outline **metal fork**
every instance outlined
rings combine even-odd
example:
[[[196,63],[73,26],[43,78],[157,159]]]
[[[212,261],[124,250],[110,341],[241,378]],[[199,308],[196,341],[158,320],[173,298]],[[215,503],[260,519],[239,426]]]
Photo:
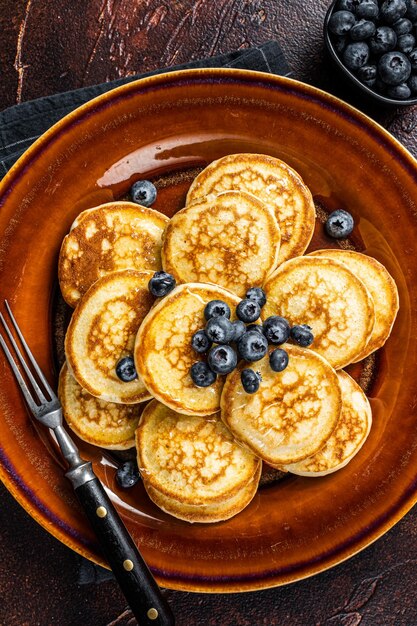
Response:
[[[25,359],[3,315],[0,312],[0,318],[17,358],[33,389],[32,393],[3,337],[0,332],[0,344],[18,382],[25,399],[35,419],[52,430],[56,437],[62,453],[68,464],[69,468],[65,475],[70,480],[77,495],[97,536],[104,554],[139,624],[148,625],[172,626],[175,622],[173,615],[156,582],[106,493],[101,483],[94,473],[91,463],[82,459],[76,446],[64,428],[62,421],[62,409],[59,401],[33,356],[12,313],[9,303],[4,301],[10,319],[23,348]],[[43,387],[39,385],[32,371],[34,371]]]

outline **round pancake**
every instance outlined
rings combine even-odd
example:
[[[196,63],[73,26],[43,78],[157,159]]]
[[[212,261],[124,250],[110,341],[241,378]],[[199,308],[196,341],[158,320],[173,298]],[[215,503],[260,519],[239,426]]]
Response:
[[[355,251],[338,249],[330,249],[328,250],[317,250],[308,256],[321,256],[333,259],[346,265],[354,274],[360,278],[367,288],[373,300],[375,312],[375,323],[368,343],[364,351],[355,360],[361,360],[384,345],[390,334],[399,308],[399,299],[397,287],[393,278],[382,264],[372,257]]]
[[[90,394],[80,386],[64,364],[61,370],[59,378],[58,395],[62,406],[63,414],[67,424],[76,435],[88,443],[108,449],[119,450],[132,448],[135,444],[135,432],[142,412],[146,403],[129,405],[106,402],[95,397]]]
[[[221,399],[221,418],[237,439],[241,441],[257,455],[273,467],[277,467],[302,460],[318,451],[331,435],[339,419],[342,405],[342,396],[337,374],[324,358],[312,351],[288,344],[284,344],[283,348],[288,351],[289,361],[287,368],[281,372],[275,372],[271,369],[268,355],[253,366],[260,374],[262,379],[258,392],[248,395],[244,390],[240,378],[242,369],[248,367],[247,362],[241,361],[233,372],[227,376]]]
[[[213,523],[223,521],[234,516],[243,510],[251,501],[257,492],[261,470],[261,464],[254,478],[250,481],[239,491],[229,498],[215,503],[194,505],[180,502],[163,494],[154,488],[145,481],[143,483],[150,499],[160,508],[165,512],[180,519],[190,522],[209,523]]]
[[[297,172],[281,160],[266,155],[245,153],[225,156],[211,163],[195,178],[187,194],[187,206],[200,198],[230,190],[237,190],[249,192],[262,201],[274,212],[281,231],[281,244],[278,263],[282,263],[290,258],[303,254],[311,240],[315,224],[315,208],[311,193]]]
[[[154,272],[149,271],[121,270],[106,275],[95,282],[86,293],[73,313],[67,332],[65,342],[65,350],[68,366],[79,384],[92,395],[108,402],[135,404],[146,400],[151,397],[140,377],[130,382],[123,382],[117,377],[115,368],[121,358],[132,354],[137,331],[143,319],[156,299],[148,291],[147,285]]]
[[[224,513],[247,500],[248,493],[246,489],[251,483],[250,491],[252,495],[255,476],[259,480],[261,461],[249,451],[237,443],[218,415],[208,417],[190,416],[180,414],[154,400],[148,404],[141,417],[136,435],[138,462],[144,484],[169,502],[173,500],[179,513],[182,506],[202,507],[206,506],[213,507],[213,513],[218,509]],[[205,515],[209,514],[210,510],[205,511]]]
[[[70,232],[64,239],[61,247],[58,266],[58,274],[61,291],[65,300],[70,306],[75,307],[84,293],[99,278],[113,271],[129,268],[138,270],[147,269],[156,271],[161,269],[161,240],[163,231],[169,219],[157,211],[129,202],[111,202],[82,212],[75,221]]]
[[[285,471],[304,476],[323,476],[342,468],[354,457],[363,445],[370,431],[372,422],[372,412],[368,399],[358,384],[345,371],[339,371],[338,376],[342,391],[342,411],[337,426],[323,447],[316,454],[297,463],[284,466]]]
[[[192,335],[198,330],[205,327],[204,308],[209,301],[217,299],[225,301],[233,311],[240,300],[236,295],[221,287],[207,284],[190,283],[178,286],[153,307],[141,324],[136,340],[134,354],[136,368],[151,395],[176,411],[191,415],[209,415],[219,410],[221,390],[224,382],[224,377],[218,376],[214,384],[205,388],[197,387],[191,379],[190,370],[192,364],[206,358],[195,352],[191,346]]]
[[[291,325],[306,324],[312,327],[314,340],[310,348],[324,356],[335,369],[339,369],[356,360],[364,352],[372,332],[375,318],[373,301],[363,282],[346,266],[332,259],[319,256],[305,256],[292,259],[281,266],[269,277],[264,285],[267,301],[262,310],[262,320],[272,315],[280,315],[288,319]]]
[[[243,297],[250,286],[262,284],[277,264],[280,242],[280,230],[275,217],[265,204],[250,194],[237,191],[227,191],[211,199],[198,202],[176,213],[172,218],[164,231],[162,251],[162,263],[164,270],[174,275],[178,283],[212,283],[226,288]]]

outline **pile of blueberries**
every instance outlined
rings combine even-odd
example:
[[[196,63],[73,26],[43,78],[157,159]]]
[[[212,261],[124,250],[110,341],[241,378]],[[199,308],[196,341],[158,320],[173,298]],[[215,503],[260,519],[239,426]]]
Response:
[[[194,333],[191,344],[196,353],[207,354],[207,361],[198,361],[192,365],[190,372],[193,382],[200,387],[207,387],[214,383],[218,374],[225,375],[231,372],[236,368],[239,358],[249,362],[255,362],[263,358],[267,353],[269,344],[278,346],[291,339],[303,347],[308,347],[313,341],[313,335],[310,327],[306,325],[296,325],[291,328],[287,320],[279,316],[268,317],[263,324],[256,324],[266,300],[265,292],[259,287],[253,287],[248,290],[245,297],[236,307],[237,321],[230,321],[231,311],[227,303],[220,300],[212,300],[205,306],[204,315],[207,322],[205,328]],[[246,393],[255,393],[259,387],[261,378],[259,373],[250,368],[244,368],[241,373],[241,382]],[[283,348],[275,348],[269,355],[269,363],[273,371],[280,372],[286,368],[289,360],[288,354]]]
[[[328,23],[329,34],[333,45],[344,66],[354,73],[360,82],[379,94],[398,100],[405,100],[417,95],[417,0],[338,0]]]

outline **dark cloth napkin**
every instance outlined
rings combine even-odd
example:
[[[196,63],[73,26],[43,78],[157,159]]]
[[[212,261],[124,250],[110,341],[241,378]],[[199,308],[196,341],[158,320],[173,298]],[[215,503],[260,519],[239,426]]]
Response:
[[[260,46],[236,51],[143,74],[139,74],[107,83],[83,88],[37,99],[20,104],[9,108],[0,113],[0,179],[21,155],[36,139],[56,122],[70,112],[94,97],[121,85],[144,77],[181,69],[202,68],[215,68],[219,67],[246,69],[287,76],[292,74],[279,45],[276,41],[270,41]]]

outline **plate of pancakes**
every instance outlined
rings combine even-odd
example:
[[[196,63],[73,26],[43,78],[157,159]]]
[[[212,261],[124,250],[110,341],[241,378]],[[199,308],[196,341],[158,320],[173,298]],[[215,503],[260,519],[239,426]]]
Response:
[[[0,187],[0,282],[26,338],[42,368],[59,391],[65,419],[82,455],[90,461],[160,584],[173,589],[213,592],[257,590],[296,581],[334,566],[370,544],[394,525],[417,502],[417,457],[415,343],[417,333],[416,196],[417,165],[412,156],[378,124],[333,96],[294,80],[243,70],[210,69],[174,72],[134,82],[94,99],[57,123],[26,152],[4,178]],[[2,382],[0,388],[0,477],[29,514],[58,539],[94,562],[107,565],[65,477],[65,466],[50,432],[33,423],[1,354]],[[249,365],[242,358],[233,371],[203,387],[194,384],[189,368],[203,357],[191,347],[192,334],[205,326],[204,308],[215,299],[226,303],[236,321],[236,309],[250,287],[263,287],[266,297],[258,324],[275,315],[311,328],[315,338],[308,348],[289,340],[284,346],[290,360],[282,372],[273,371],[267,354],[253,364],[261,381],[257,393],[248,393],[242,386],[241,372]],[[345,239],[329,238],[323,224],[335,209],[347,210],[354,218],[354,231]],[[147,179],[155,185],[158,195],[150,208],[134,203],[128,192],[135,181]],[[176,287],[162,298],[151,294],[148,281],[161,269],[175,277]],[[136,459],[142,478],[130,489],[123,489],[115,479],[120,465]],[[131,356],[138,376],[123,381],[115,373],[119,361]]]

